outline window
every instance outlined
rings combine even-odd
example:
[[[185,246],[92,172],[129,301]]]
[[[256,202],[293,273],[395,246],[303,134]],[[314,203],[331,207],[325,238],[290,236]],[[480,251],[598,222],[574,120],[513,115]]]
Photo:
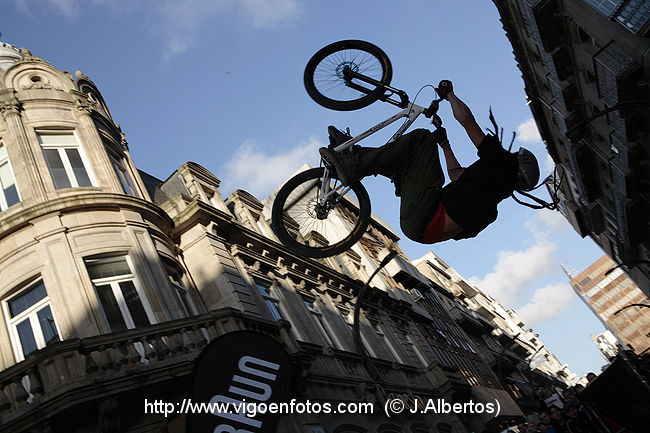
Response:
[[[0,210],[4,210],[20,201],[12,168],[11,167],[6,149],[3,143],[0,140]]]
[[[5,311],[7,315],[11,337],[14,343],[15,356],[19,360],[23,360],[25,356],[34,351],[45,347],[48,343],[60,340],[58,331],[45,286],[41,280],[5,302]]]
[[[375,330],[382,340],[396,361],[400,363],[404,363],[399,354],[384,332],[380,326],[376,325]]]
[[[165,262],[165,266],[170,284],[175,293],[183,311],[186,317],[198,314],[198,312],[189,294],[182,281],[182,273],[177,270],[176,268]]]
[[[620,7],[616,15],[616,20],[618,21],[632,32],[640,36],[640,33],[642,29],[650,19],[650,4],[645,0],[628,0],[625,4]]]
[[[155,322],[152,312],[129,265],[127,255],[107,258],[86,259],[86,265],[89,275],[96,290],[102,307],[111,331],[118,331],[148,325]]]
[[[278,321],[283,319],[282,315],[281,315],[278,307],[279,305],[279,300],[272,297],[268,288],[260,284],[256,284],[258,290],[262,296],[267,307],[270,313],[274,320]]]
[[[430,364],[426,358],[422,353],[409,335],[406,335],[406,339],[407,343],[411,346],[414,352],[424,367],[426,367]]]
[[[308,300],[304,299],[303,301],[305,306],[312,315],[313,321],[321,336],[328,346],[333,347],[337,347],[335,340],[330,332],[328,332],[329,327],[327,323],[325,322],[322,314],[316,307],[313,300]]]
[[[90,173],[86,168],[88,165],[83,150],[72,132],[66,131],[59,132],[42,132],[38,133],[39,141],[42,147],[44,156],[54,184],[56,189],[75,187],[93,186]]]
[[[131,195],[137,197],[138,195],[135,188],[127,167],[122,158],[119,158],[111,153],[108,153],[115,171],[123,190],[125,194]]]
[[[377,355],[370,344],[368,342],[363,332],[361,323],[359,323],[360,327],[359,331],[361,342],[369,356],[377,358]],[[355,344],[355,350],[356,348],[356,343],[354,343],[354,315],[352,311],[347,315],[343,318],[349,326],[353,337],[352,338],[353,344]]]
[[[591,4],[602,13],[607,16],[611,15],[617,7],[621,1],[619,0],[613,1],[615,0],[585,0]]]

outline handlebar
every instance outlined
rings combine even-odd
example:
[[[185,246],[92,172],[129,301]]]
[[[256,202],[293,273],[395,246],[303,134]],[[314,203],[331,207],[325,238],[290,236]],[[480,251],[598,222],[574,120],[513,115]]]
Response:
[[[348,67],[344,67],[343,74],[347,85],[356,90],[366,93],[370,93],[370,89],[365,88],[352,82],[352,78],[356,78],[367,83],[383,88],[385,93],[380,96],[379,100],[393,104],[401,108],[406,108],[409,103],[409,97],[403,90],[397,89],[386,84],[366,76],[355,71]],[[423,111],[423,115],[427,118],[431,118],[431,123],[437,128],[442,127],[442,121],[437,112],[439,108],[439,104],[444,98],[433,99],[429,107]],[[390,97],[396,94],[400,99],[398,102]]]
[[[442,125],[442,119],[438,116],[437,112],[439,108],[439,104],[442,99],[443,98],[439,98],[432,101],[428,108],[423,111],[423,115],[427,118],[431,118],[431,122],[436,128],[440,128]]]

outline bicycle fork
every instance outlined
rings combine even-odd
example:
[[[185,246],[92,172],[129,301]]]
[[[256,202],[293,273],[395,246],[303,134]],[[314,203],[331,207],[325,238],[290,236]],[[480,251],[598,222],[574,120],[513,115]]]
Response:
[[[327,213],[333,208],[337,201],[341,199],[350,190],[350,186],[345,187],[342,185],[338,185],[333,188],[330,182],[329,169],[326,165],[324,168],[324,173],[318,188],[317,203],[317,219],[323,219],[327,218]],[[334,201],[330,200],[335,194],[338,195],[338,200]]]

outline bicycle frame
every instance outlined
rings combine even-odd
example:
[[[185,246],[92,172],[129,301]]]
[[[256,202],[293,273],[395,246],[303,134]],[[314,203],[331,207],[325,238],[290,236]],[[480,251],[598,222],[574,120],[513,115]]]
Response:
[[[333,150],[337,152],[344,151],[356,143],[381,130],[387,126],[403,118],[408,118],[399,128],[387,143],[391,143],[401,136],[426,109],[415,104],[409,103],[409,107],[405,108],[393,116],[379,123],[362,133],[335,147]],[[330,188],[329,175],[329,170],[326,166],[323,179],[319,187],[318,198],[318,204],[323,206],[334,193],[338,193],[342,198],[351,188],[340,185],[334,189]]]

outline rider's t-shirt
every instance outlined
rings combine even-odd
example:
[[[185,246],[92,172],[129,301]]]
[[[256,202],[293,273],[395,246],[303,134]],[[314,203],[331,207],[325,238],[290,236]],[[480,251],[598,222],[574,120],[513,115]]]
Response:
[[[453,239],[472,238],[497,219],[497,204],[512,194],[517,177],[518,165],[516,155],[504,149],[498,139],[493,135],[487,135],[478,147],[479,160],[468,166],[456,180],[451,182],[442,189],[440,201],[444,204],[447,214],[464,230]]]

